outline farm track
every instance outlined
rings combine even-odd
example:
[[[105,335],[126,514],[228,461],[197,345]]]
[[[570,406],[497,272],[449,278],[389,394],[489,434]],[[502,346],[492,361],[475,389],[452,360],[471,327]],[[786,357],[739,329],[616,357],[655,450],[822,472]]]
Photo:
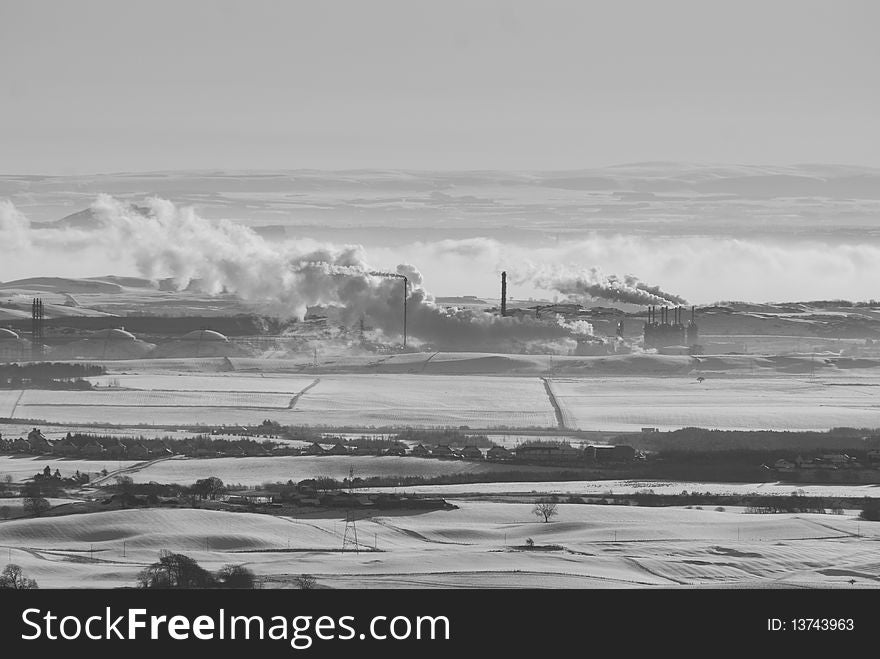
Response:
[[[304,388],[292,397],[287,409],[293,409],[301,397],[307,392],[318,384],[320,383],[321,379],[318,377],[310,384]]]
[[[423,362],[421,367],[420,372],[424,373],[430,361],[439,354],[441,353],[439,351],[432,354]]]
[[[15,411],[20,401],[24,394],[25,390],[21,390],[18,397],[12,407],[10,414],[10,418],[15,418]]]
[[[565,423],[562,410],[552,390],[549,378],[543,377],[541,379],[550,402],[554,410],[557,422],[558,429],[564,431],[568,430]]]
[[[110,479],[124,474],[135,473],[141,470],[163,461],[180,457],[178,456],[163,456],[163,457],[148,461],[140,462],[132,466],[108,472],[108,474],[92,481],[90,481],[89,486],[102,485]]]

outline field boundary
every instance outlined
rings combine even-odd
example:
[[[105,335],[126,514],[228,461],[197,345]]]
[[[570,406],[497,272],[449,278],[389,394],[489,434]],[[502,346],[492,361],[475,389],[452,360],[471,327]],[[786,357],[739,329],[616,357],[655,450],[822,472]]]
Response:
[[[558,429],[563,431],[568,430],[565,424],[562,410],[550,385],[550,379],[546,377],[541,377],[544,387],[555,414],[557,422]]]
[[[308,385],[292,397],[288,406],[287,409],[293,409],[301,397],[308,391],[320,383],[321,380],[318,376],[312,383]]]

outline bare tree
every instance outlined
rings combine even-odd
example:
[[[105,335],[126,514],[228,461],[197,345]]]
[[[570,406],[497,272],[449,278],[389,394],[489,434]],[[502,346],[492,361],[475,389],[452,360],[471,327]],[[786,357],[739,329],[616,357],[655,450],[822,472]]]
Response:
[[[33,589],[39,589],[36,580],[28,578],[24,575],[21,567],[15,564],[7,564],[0,576],[0,589],[24,590]]]
[[[557,504],[549,501],[544,501],[534,504],[533,513],[540,518],[543,517],[543,522],[549,522],[550,518],[558,514],[557,509]]]

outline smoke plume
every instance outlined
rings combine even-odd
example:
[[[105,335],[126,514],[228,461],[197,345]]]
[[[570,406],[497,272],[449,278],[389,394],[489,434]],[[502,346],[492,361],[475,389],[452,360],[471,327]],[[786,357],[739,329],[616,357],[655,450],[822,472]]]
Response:
[[[400,341],[404,319],[404,286],[406,282],[406,307],[407,337],[411,343],[439,349],[537,352],[569,348],[571,329],[551,322],[530,318],[502,317],[473,309],[440,307],[424,287],[421,273],[411,264],[400,264],[392,271],[378,270],[369,263],[362,247],[356,245],[334,246],[301,241],[271,244],[246,226],[227,221],[209,221],[199,216],[192,207],[178,207],[168,200],[151,198],[138,208],[101,194],[90,208],[97,224],[94,231],[48,229],[32,230],[10,203],[0,209],[3,233],[24,247],[44,250],[90,246],[134,263],[142,276],[154,279],[170,277],[178,290],[194,287],[211,294],[231,293],[278,317],[302,319],[310,306],[335,307],[340,321],[352,325],[362,320],[385,336]]]
[[[680,296],[663,291],[657,286],[651,286],[628,274],[622,278],[615,275],[605,275],[598,266],[587,269],[565,269],[557,267],[552,269],[544,268],[532,272],[519,274],[517,278],[520,283],[529,280],[537,287],[547,290],[553,290],[568,296],[572,300],[599,299],[643,305],[656,304],[686,304],[686,300]]]

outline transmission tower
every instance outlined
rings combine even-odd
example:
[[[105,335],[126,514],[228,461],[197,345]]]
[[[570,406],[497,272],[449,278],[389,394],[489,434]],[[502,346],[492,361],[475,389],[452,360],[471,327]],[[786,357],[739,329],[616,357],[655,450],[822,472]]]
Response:
[[[43,302],[41,298],[34,298],[32,302],[32,332],[31,330],[32,340],[31,346],[32,354],[32,360],[36,361],[42,359],[44,355],[44,323],[45,319],[44,314]]]
[[[356,554],[360,552],[357,539],[357,531],[355,521],[355,517],[350,509],[346,511],[346,524],[344,534],[342,551],[344,552],[353,548]],[[353,465],[351,465],[349,471],[348,493],[350,498],[353,496],[353,486],[354,472]]]
[[[346,511],[346,524],[344,534],[342,550],[344,552],[353,549],[357,555],[359,552],[359,547],[357,537],[357,532],[355,518],[351,511]]]

